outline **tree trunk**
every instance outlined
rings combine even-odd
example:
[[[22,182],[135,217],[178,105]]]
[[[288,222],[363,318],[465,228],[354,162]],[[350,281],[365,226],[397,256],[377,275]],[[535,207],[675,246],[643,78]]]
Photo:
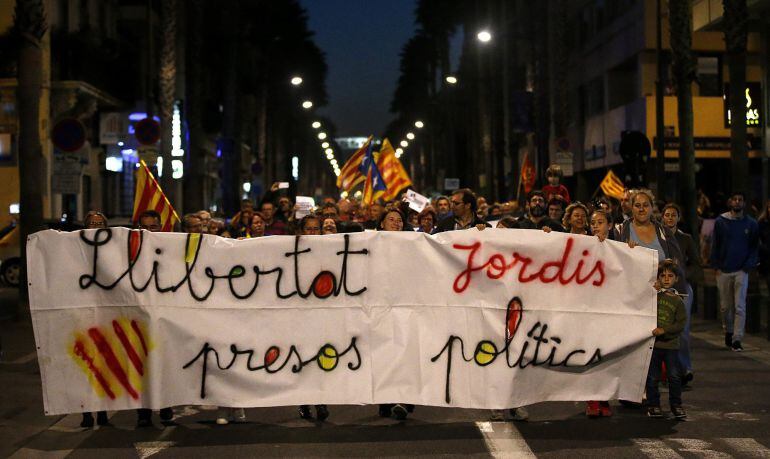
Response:
[[[729,107],[731,115],[731,185],[734,190],[746,186],[750,183],[748,166],[746,126],[746,100],[745,96],[746,82],[746,55],[748,28],[748,13],[746,0],[723,0],[724,12],[724,32],[727,51],[729,75],[730,79],[729,90]],[[750,199],[753,193],[749,186],[745,191]]]
[[[692,96],[692,83],[695,79],[696,71],[696,64],[692,49],[692,0],[669,0],[670,41],[673,53],[673,74],[676,87],[678,103],[678,118],[680,145],[679,152],[680,171],[679,178],[682,210],[685,215],[681,215],[687,232],[692,235],[697,244],[699,240],[699,229],[697,211],[697,193],[695,175],[695,152],[693,136],[694,122]]]
[[[174,180],[172,176],[172,119],[176,84],[176,58],[177,0],[165,0],[161,2],[162,37],[160,71],[159,75],[161,132],[160,155],[163,160],[163,169],[161,179],[161,187],[172,205],[176,205]]]
[[[202,0],[188,0],[189,24],[187,39],[187,77],[186,86],[187,92],[185,104],[189,135],[187,170],[185,171],[184,180],[185,212],[192,212],[206,208],[208,204],[205,200],[205,152],[203,144],[205,137],[202,126],[202,90],[201,53],[202,41],[200,33],[195,32],[202,30],[203,22],[203,7]]]
[[[20,187],[20,241],[21,264],[20,297],[17,314],[21,313],[21,305],[28,303],[28,288],[26,266],[26,242],[29,235],[43,228],[43,204],[42,185],[46,179],[43,173],[45,166],[40,137],[40,103],[42,79],[42,59],[41,40],[47,29],[44,6],[42,0],[17,0],[15,12],[15,31],[20,41],[18,60],[18,80],[16,100],[18,108],[18,156]]]

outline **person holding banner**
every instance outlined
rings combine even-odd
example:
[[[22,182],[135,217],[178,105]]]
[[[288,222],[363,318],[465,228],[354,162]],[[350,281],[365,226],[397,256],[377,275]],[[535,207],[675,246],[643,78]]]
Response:
[[[682,253],[676,238],[673,232],[652,219],[652,210],[655,200],[651,191],[644,189],[634,190],[630,197],[632,216],[621,225],[620,235],[622,241],[632,241],[636,244],[656,251],[660,262],[666,259],[672,259],[676,261],[678,267],[684,266]],[[680,273],[677,277],[676,288],[678,292],[687,292],[686,279],[684,273]]]
[[[469,189],[466,188],[457,190],[452,194],[450,202],[452,206],[453,218],[446,218],[440,221],[435,229],[434,234],[447,231],[469,229],[475,227],[490,227],[490,225],[476,215],[477,201],[475,194]]]
[[[564,227],[569,233],[583,235],[588,235],[588,208],[583,204],[579,202],[575,202],[568,206],[564,214],[562,222]]]
[[[92,210],[88,212],[84,218],[84,227],[87,229],[106,229],[108,226],[107,219],[102,212]],[[94,418],[92,412],[83,412],[80,426],[84,428],[92,428],[94,425]],[[96,423],[100,426],[104,426],[109,424],[109,422],[106,411],[99,411],[97,414]]]
[[[299,222],[297,229],[297,236],[316,235],[321,235],[321,218],[314,214],[309,214],[302,218]],[[329,411],[327,405],[323,404],[315,405],[316,413],[316,421],[323,422],[329,417]],[[299,414],[301,419],[312,420],[313,418],[309,405],[301,405],[299,408]]]
[[[140,214],[138,221],[138,228],[152,232],[160,232],[162,228],[161,217],[159,213],[153,210],[146,210]],[[152,409],[141,408],[137,410],[137,427],[143,428],[152,426]],[[159,415],[162,421],[169,421],[173,419],[174,414],[172,408],[167,407],[160,410]],[[197,215],[200,215],[200,211]]]
[[[560,223],[549,218],[547,214],[546,201],[545,194],[539,190],[533,190],[529,195],[528,201],[529,209],[528,213],[519,219],[519,226],[523,229],[542,229],[546,227],[553,231],[564,232],[564,229]]]
[[[377,226],[378,231],[406,231],[404,222],[406,221],[405,216],[401,210],[395,207],[385,212]],[[399,420],[405,420],[410,412],[414,412],[414,405],[398,403],[396,404],[379,404],[379,415],[382,417],[389,417],[392,415]]]

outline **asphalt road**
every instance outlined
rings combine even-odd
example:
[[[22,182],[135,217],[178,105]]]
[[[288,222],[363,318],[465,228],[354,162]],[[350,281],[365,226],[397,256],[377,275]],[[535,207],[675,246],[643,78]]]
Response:
[[[110,413],[111,426],[85,430],[79,427],[80,415],[44,417],[39,376],[29,322],[0,322],[5,352],[0,367],[0,457],[68,457],[81,458],[163,457],[378,456],[552,457],[557,458],[590,457],[668,458],[691,457],[770,457],[770,342],[760,336],[745,339],[746,353],[736,354],[719,346],[721,335],[716,322],[701,321],[694,324],[694,357],[696,372],[693,389],[684,393],[684,404],[690,417],[685,421],[647,419],[642,409],[624,408],[613,401],[614,417],[592,420],[583,416],[584,403],[544,403],[529,407],[530,419],[526,422],[511,422],[490,411],[418,407],[406,422],[380,418],[374,406],[332,406],[330,419],[321,424],[300,420],[294,407],[247,410],[248,422],[223,426],[213,423],[217,411],[212,407],[176,407],[174,422],[163,426],[155,415],[152,428],[137,429],[135,412]]]

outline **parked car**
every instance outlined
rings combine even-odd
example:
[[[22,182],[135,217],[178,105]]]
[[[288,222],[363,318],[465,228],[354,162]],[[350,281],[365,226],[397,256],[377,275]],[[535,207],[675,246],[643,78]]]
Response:
[[[6,285],[13,287],[18,287],[20,282],[21,272],[21,265],[19,231],[18,224],[14,221],[9,225],[0,229],[0,279]],[[49,220],[44,222],[46,228],[64,231],[70,231],[81,229],[81,225],[76,224],[69,222],[63,222],[59,220]]]

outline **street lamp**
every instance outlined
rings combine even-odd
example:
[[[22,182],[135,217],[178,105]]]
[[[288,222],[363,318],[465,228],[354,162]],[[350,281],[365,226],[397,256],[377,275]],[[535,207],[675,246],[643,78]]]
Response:
[[[409,143],[405,140],[403,140],[400,142],[400,146],[404,148],[408,147]]]
[[[422,129],[424,127],[424,123],[421,121],[419,120],[414,123],[414,124],[418,129]]]
[[[458,80],[455,76],[451,75],[449,75],[445,77],[445,80],[448,84],[453,85],[457,84]]]
[[[324,142],[320,145],[323,146],[321,147],[325,149],[330,147],[330,144],[328,142]]]
[[[332,155],[333,153],[333,149],[329,148],[327,148],[326,147],[325,152],[328,155]]]
[[[401,148],[397,148],[395,151],[396,157],[400,157],[403,153],[405,151]]]
[[[312,127],[315,129],[317,129],[321,127],[321,123],[318,121],[316,121],[312,123]]]
[[[415,137],[414,133],[410,132],[409,131],[406,135],[407,139],[409,140],[413,140]]]
[[[326,139],[327,135],[325,132],[319,132],[317,136],[318,138],[318,139],[322,140]]]
[[[483,43],[487,43],[491,41],[492,37],[491,33],[487,30],[482,30],[477,33],[477,38],[479,41]]]
[[[313,107],[313,105],[312,101],[308,100],[304,100],[306,101],[302,102],[302,107],[305,109],[309,109]]]
[[[303,81],[303,79],[302,78],[298,76],[293,76],[290,81],[292,85],[297,86],[301,85]]]

